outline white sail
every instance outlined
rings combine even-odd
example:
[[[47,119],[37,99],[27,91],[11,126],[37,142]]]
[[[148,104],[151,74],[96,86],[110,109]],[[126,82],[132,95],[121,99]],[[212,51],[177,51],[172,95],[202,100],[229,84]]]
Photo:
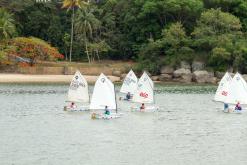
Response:
[[[126,93],[130,92],[130,94],[134,94],[135,89],[136,91],[138,80],[135,74],[131,69],[128,74],[126,76],[123,82],[122,86],[120,90],[121,93]]]
[[[74,102],[78,102],[87,103],[89,102],[89,100],[88,85],[86,79],[81,75],[82,74],[78,71],[77,70],[71,82],[68,93],[68,101]]]
[[[140,79],[139,78],[137,89],[134,94],[133,96],[133,100],[132,100],[133,102],[144,103],[153,103],[154,101],[153,83],[152,81],[147,74],[144,72]],[[151,82],[149,81],[151,80]]]
[[[102,73],[101,74],[97,80],[95,84],[93,93],[90,106],[90,109],[96,110],[101,109],[105,109],[105,106],[108,106],[108,108],[113,110],[116,109],[116,103],[114,86],[112,82]]]
[[[218,87],[214,97],[215,102],[216,101],[225,102],[225,100],[227,97],[229,93],[229,88],[231,81],[232,83],[232,78],[231,76],[227,71],[221,80]]]
[[[239,104],[247,104],[247,86],[246,82],[239,73],[236,73],[229,87],[229,95],[228,95],[226,100],[224,101],[227,103],[231,104],[235,104],[239,102],[241,103]]]
[[[150,83],[152,88],[154,88],[154,84],[152,80],[145,71],[143,74],[147,77]]]

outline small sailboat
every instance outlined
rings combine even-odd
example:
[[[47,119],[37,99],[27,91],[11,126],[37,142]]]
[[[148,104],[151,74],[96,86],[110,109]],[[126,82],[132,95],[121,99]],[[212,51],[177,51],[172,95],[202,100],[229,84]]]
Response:
[[[140,79],[139,79],[137,88],[135,92],[134,93],[132,102],[140,103],[144,104],[145,103],[150,105],[146,106],[145,107],[144,112],[153,112],[159,109],[159,107],[155,105],[154,104],[154,89],[153,91],[154,84],[153,82],[147,74],[148,73],[144,72]],[[140,111],[140,107],[131,107],[132,110],[136,111]]]
[[[220,81],[214,97],[214,101],[222,102],[224,103],[229,93],[229,88],[231,81],[232,83],[232,78],[230,74],[227,72],[226,72],[222,79]]]
[[[128,74],[126,76],[121,87],[120,92],[126,94],[128,94],[129,92],[130,96],[133,96],[134,93],[137,88],[138,79],[137,78],[135,74],[131,69]],[[128,99],[127,97],[122,100],[130,101],[132,99]],[[121,101],[121,96],[120,99]]]
[[[91,110],[95,111],[90,115],[92,115],[92,119],[110,119],[117,118],[121,117],[121,114],[117,112],[117,105],[115,92],[115,88],[113,83],[102,73],[101,74],[98,78],[95,84],[90,105],[90,110]],[[110,110],[110,114],[107,114],[101,112],[104,111],[106,107]]]
[[[237,105],[235,104],[240,103],[242,105],[246,105],[247,103],[247,84],[246,82],[239,73],[236,73],[232,80],[232,81],[229,86],[229,93],[226,99],[225,98],[225,103],[231,104],[233,105]],[[231,112],[241,113],[242,110],[237,110],[233,109]]]
[[[79,71],[76,71],[75,75],[74,75],[70,84],[69,90],[68,93],[68,98],[67,102],[68,102],[72,103],[68,106],[66,106],[65,105],[64,110],[77,111],[82,111],[89,110],[89,106],[88,106],[90,98],[89,100],[88,85],[88,84],[86,80],[81,74]],[[83,104],[85,105],[80,105]]]

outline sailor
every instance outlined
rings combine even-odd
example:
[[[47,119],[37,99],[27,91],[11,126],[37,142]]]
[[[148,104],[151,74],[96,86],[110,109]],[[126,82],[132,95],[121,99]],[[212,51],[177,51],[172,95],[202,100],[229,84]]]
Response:
[[[105,106],[105,113],[106,115],[110,115],[110,110],[109,112],[108,106]]]
[[[229,111],[229,105],[226,103],[224,103],[224,111]]]
[[[140,108],[140,111],[144,111],[145,110],[145,106],[143,102]]]
[[[241,104],[240,106],[240,102],[238,102],[235,107],[235,110],[237,110],[241,111],[242,109]]]
[[[71,102],[70,107],[71,108],[76,108],[76,106],[74,102]]]
[[[131,99],[131,95],[129,91],[126,96],[126,100],[130,100]]]

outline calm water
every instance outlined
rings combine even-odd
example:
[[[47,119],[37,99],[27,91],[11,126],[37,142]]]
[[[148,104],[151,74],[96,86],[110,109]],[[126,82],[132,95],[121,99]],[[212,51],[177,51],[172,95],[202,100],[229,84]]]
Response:
[[[90,113],[71,113],[63,111],[64,102],[68,85],[0,85],[0,165],[117,165],[222,165],[247,165],[247,113],[239,114],[227,114],[220,111],[223,105],[212,101],[215,86],[168,86],[156,85],[156,103],[163,108],[161,111],[156,113],[139,113],[129,112],[129,105],[125,102],[120,102],[119,106],[124,114],[123,118],[115,120],[90,120]]]

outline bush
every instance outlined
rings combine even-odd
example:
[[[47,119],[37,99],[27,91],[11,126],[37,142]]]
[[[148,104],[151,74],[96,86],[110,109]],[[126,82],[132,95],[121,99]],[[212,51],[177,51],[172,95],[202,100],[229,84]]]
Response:
[[[27,58],[31,60],[31,65],[32,65],[38,60],[55,61],[61,59],[65,58],[64,57],[63,55],[59,53],[57,49],[51,46],[51,45],[40,39],[32,37],[28,38],[22,37],[16,37],[18,38],[11,39],[1,43],[0,60],[4,58],[9,57],[6,59],[14,59],[17,57]]]
[[[10,53],[9,51],[9,55],[23,57],[31,59],[31,60],[34,64],[36,60],[40,60],[53,61],[60,59],[63,59],[64,57],[63,55],[59,53],[57,49],[51,46],[51,45],[40,39],[32,37],[28,38],[22,37],[18,37],[11,40],[10,40],[9,44],[15,46],[15,49],[12,49]]]

